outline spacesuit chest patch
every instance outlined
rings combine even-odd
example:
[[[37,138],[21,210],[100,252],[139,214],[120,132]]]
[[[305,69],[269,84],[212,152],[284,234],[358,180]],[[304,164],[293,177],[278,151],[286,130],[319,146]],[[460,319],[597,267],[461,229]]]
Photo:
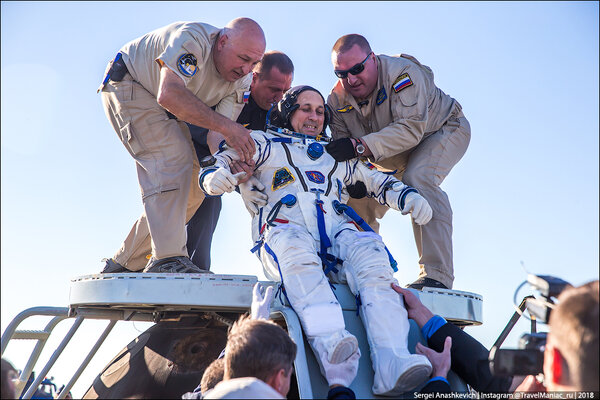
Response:
[[[318,184],[322,184],[325,183],[325,177],[321,172],[317,171],[305,171],[305,173],[310,181],[314,182]]]
[[[275,172],[273,176],[272,187],[272,191],[275,191],[287,185],[295,180],[294,176],[291,173],[287,167],[284,167],[279,169]]]

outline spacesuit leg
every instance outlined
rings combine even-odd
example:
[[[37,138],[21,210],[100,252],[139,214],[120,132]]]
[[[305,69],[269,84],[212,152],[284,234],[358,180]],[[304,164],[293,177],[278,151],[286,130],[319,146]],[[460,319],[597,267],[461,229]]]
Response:
[[[380,236],[371,232],[363,232],[347,229],[340,232],[334,240],[333,249],[337,256],[344,261],[340,274],[345,277],[352,292],[360,297],[361,302],[360,313],[368,338],[374,372],[373,393],[379,395],[396,395],[411,389],[424,382],[429,376],[433,368],[425,356],[411,354],[408,350],[408,335],[410,326],[402,298],[390,286],[391,282],[398,283],[393,277],[393,271]]]
[[[331,364],[336,364],[344,361],[358,349],[358,343],[355,337],[346,331],[341,307],[336,298],[323,272],[321,262],[317,255],[316,241],[305,228],[295,225],[280,225],[270,229],[265,236],[265,242],[260,255],[266,274],[269,278],[279,281],[283,280],[286,296],[297,314],[310,344],[317,355],[318,361],[324,353]]]

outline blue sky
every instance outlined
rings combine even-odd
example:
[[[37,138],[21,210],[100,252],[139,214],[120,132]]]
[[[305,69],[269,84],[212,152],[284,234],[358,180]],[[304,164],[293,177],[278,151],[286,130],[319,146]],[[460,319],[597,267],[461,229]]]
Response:
[[[329,52],[337,37],[351,32],[365,35],[376,53],[391,54],[408,53],[433,69],[437,86],[460,102],[473,130],[469,150],[442,185],[450,197],[454,213],[455,289],[479,293],[484,297],[484,325],[467,331],[490,347],[512,314],[513,291],[526,278],[521,263],[531,272],[558,276],[577,285],[598,278],[598,2],[88,2],[1,2],[1,330],[23,309],[40,305],[68,306],[69,278],[99,272],[102,258],[113,255],[142,208],[134,164],[105,118],[97,89],[107,62],[128,41],[174,21],[201,21],[220,27],[237,16],[248,16],[258,21],[266,32],[267,48],[286,52],[297,67],[293,84],[310,84],[327,94],[335,82]],[[222,215],[212,244],[213,272],[255,275],[264,280],[258,260],[250,252],[250,219],[237,194],[225,195]],[[396,277],[403,285],[417,277],[417,258],[409,218],[390,211],[382,222],[381,235],[400,266]],[[75,388],[74,395],[81,396],[102,367],[147,325],[139,323],[134,327],[119,324]],[[76,354],[55,366],[51,373],[63,384],[74,371],[80,345],[75,342],[66,349]],[[20,369],[25,364],[21,353],[32,346],[12,343],[5,354]],[[87,335],[97,335],[101,322],[92,322],[74,340],[84,342]],[[505,344],[515,346],[519,335],[528,329],[528,323],[519,323]]]

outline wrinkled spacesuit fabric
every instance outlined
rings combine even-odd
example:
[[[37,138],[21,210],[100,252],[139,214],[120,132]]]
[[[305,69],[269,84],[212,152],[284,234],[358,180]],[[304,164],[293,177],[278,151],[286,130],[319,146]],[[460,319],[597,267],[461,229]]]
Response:
[[[346,186],[361,181],[365,183],[368,195],[400,212],[400,200],[413,189],[404,184],[400,191],[386,190],[398,179],[378,171],[371,165],[358,159],[338,163],[326,152],[316,159],[307,154],[308,145],[315,142],[314,138],[291,137],[269,130],[250,132],[256,143],[254,176],[267,187],[268,203],[252,218],[252,237],[256,244],[255,249],[263,265],[265,274],[269,279],[282,282],[288,300],[298,316],[308,340],[320,361],[322,354],[327,353],[329,360],[341,343],[347,345],[355,339],[345,328],[342,310],[330,286],[328,277],[334,282],[347,283],[355,296],[360,299],[360,314],[367,332],[375,375],[373,389],[374,394],[395,393],[398,378],[409,358],[415,362],[430,365],[419,356],[409,354],[407,347],[409,325],[402,298],[389,287],[392,282],[396,283],[388,254],[380,236],[373,232],[361,232],[349,216],[334,209],[334,201],[344,204],[348,198]],[[227,149],[216,154],[216,164],[201,171],[202,177],[213,168],[229,168],[228,161],[239,158],[233,150]],[[324,270],[329,264],[334,265],[326,277]]]

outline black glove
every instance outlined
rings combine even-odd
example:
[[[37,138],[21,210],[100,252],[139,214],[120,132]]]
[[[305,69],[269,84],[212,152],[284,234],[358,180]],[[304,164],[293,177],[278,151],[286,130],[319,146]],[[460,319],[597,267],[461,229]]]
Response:
[[[350,138],[343,138],[334,140],[325,146],[327,151],[336,161],[340,162],[344,161],[349,160],[356,157],[355,152],[354,146]]]
[[[367,190],[365,184],[361,181],[357,181],[355,184],[351,184],[347,186],[347,190],[350,197],[356,199],[360,199],[365,197],[367,193]]]

